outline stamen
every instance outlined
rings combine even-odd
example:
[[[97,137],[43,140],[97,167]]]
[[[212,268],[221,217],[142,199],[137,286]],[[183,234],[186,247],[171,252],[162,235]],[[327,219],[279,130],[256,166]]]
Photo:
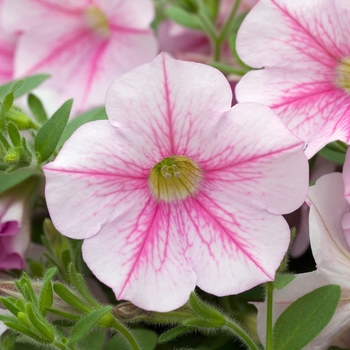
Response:
[[[164,159],[154,167],[151,170],[149,178],[149,185],[152,192],[160,202],[162,200],[169,202],[176,199],[183,199],[190,195],[193,196],[198,189],[202,176],[202,172],[196,163],[184,156],[175,156]]]
[[[104,36],[109,36],[110,32],[108,20],[107,18],[100,8],[96,6],[89,6],[85,12],[85,16],[88,27],[92,29],[100,34]]]
[[[336,85],[344,90],[348,93],[350,93],[350,58],[344,58],[338,65],[337,70],[337,74]]]

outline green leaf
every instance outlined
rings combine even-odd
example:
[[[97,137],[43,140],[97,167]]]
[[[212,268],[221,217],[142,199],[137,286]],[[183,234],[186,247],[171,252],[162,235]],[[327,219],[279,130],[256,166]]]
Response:
[[[82,114],[76,117],[68,123],[63,133],[59,143],[57,147],[62,147],[66,140],[70,138],[71,136],[79,127],[88,122],[98,120],[103,120],[107,119],[107,116],[104,107],[98,107],[94,109],[93,109]]]
[[[176,338],[189,332],[193,331],[193,329],[191,329],[188,327],[180,325],[181,326],[174,327],[165,332],[161,334],[158,340],[159,343],[164,343],[172,340]]]
[[[13,173],[10,174],[10,175],[3,172],[0,172],[0,194],[1,194],[6,191],[21,183],[30,177],[33,176],[33,172],[28,170],[23,170]]]
[[[295,276],[291,274],[276,274],[275,280],[273,283],[274,287],[279,290],[280,290],[290,283],[293,279],[294,281]]]
[[[32,113],[36,120],[39,124],[43,124],[48,120],[46,112],[39,98],[32,94],[29,94],[28,97],[28,105]]]
[[[22,147],[21,136],[17,127],[14,123],[10,122],[8,124],[8,133],[13,145],[16,147]]]
[[[315,290],[305,295],[297,300],[284,311],[277,320],[274,326],[273,335],[273,349],[278,350],[301,350],[308,344],[325,328],[332,318],[337,308],[341,294],[341,288],[336,285],[326,285]]]
[[[225,323],[219,322],[217,322],[217,320],[208,319],[204,318],[193,318],[195,319],[190,319],[183,322],[184,325],[197,328],[218,328],[222,327]]]
[[[44,74],[36,74],[38,75],[34,75],[24,78],[26,79],[16,80],[12,81],[0,86],[0,100],[4,99],[4,98],[8,93],[9,91],[13,90],[14,87],[17,87],[17,89],[14,93],[14,97],[17,98],[29,92],[40,85],[41,84],[47,79],[51,76]],[[17,86],[21,83],[19,82],[23,82],[21,86]]]
[[[345,161],[345,153],[339,150],[335,150],[334,148],[327,147],[329,146],[327,145],[319,151],[319,154],[325,158],[330,160],[334,162],[342,165]]]
[[[63,132],[68,121],[69,116],[73,101],[72,99],[65,102],[53,115],[39,130],[35,140],[35,151],[40,154],[40,162],[46,161],[54,152]]]
[[[89,333],[85,338],[80,341],[79,341],[78,345],[80,349],[89,349],[100,350],[105,349],[104,346],[105,341],[106,337],[106,332],[102,330],[94,330]]]
[[[91,312],[84,317],[79,320],[73,328],[71,332],[69,343],[70,345],[80,340],[89,333],[91,329],[95,326],[104,315],[112,310],[112,306],[106,306]]]
[[[17,316],[18,312],[20,312],[16,304],[17,299],[10,297],[0,297],[0,303],[15,316]]]
[[[176,6],[174,6],[166,8],[164,12],[167,17],[181,25],[192,29],[198,30],[202,30],[202,26],[200,21],[196,15],[192,14],[181,8]]]
[[[142,349],[143,350],[152,350],[156,349],[157,343],[157,335],[154,331],[146,329],[132,329],[132,334],[135,338]],[[130,350],[130,346],[126,342],[124,337],[119,333],[110,339],[106,345],[105,344],[104,350]]]

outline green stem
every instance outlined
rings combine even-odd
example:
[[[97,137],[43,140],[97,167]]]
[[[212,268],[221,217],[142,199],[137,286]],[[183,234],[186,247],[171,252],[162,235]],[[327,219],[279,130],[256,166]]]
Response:
[[[225,328],[236,336],[237,336],[247,345],[250,350],[257,350],[261,349],[259,347],[245,329],[235,322],[231,320],[228,318],[226,318],[226,325],[223,327]]]
[[[266,282],[266,300],[267,304],[266,323],[266,350],[272,350],[273,348],[272,340],[273,338],[273,295],[274,287],[272,283],[268,282],[267,284]]]
[[[221,43],[224,41],[231,29],[232,24],[236,16],[237,12],[242,0],[236,0],[234,5],[229,16],[221,30],[218,36],[218,39],[221,47]]]
[[[197,14],[200,21],[203,29],[207,35],[211,43],[213,57],[214,61],[219,61],[220,59],[220,55],[221,45],[218,39],[218,35],[217,31],[215,27],[211,21],[207,16],[205,12],[204,7],[205,6],[202,1],[203,0],[199,0],[199,10]]]
[[[129,343],[133,350],[141,350],[141,349],[137,343],[133,336],[128,329],[124,325],[120,323],[113,317],[113,321],[111,325],[114,328],[122,334]]]

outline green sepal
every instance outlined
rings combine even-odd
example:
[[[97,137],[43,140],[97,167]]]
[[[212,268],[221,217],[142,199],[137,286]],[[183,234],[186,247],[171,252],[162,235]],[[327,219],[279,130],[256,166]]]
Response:
[[[17,317],[17,321],[22,325],[30,329],[32,329],[33,328],[31,323],[26,313],[24,312],[18,312]]]
[[[32,94],[28,94],[28,105],[36,121],[41,125],[45,123],[48,119],[47,114],[39,98]]]
[[[193,331],[195,329],[192,329],[188,327],[180,325],[179,325],[168,330],[161,334],[158,339],[158,343],[160,343],[160,344],[168,342],[178,337]]]
[[[100,304],[93,297],[90,292],[82,275],[78,273],[73,263],[70,263],[68,267],[68,271],[69,277],[70,282],[86,301],[92,306],[99,308]]]
[[[32,328],[29,328],[21,323],[13,321],[4,321],[4,324],[8,327],[31,338],[41,343],[43,343],[43,340],[39,334],[37,334],[30,329]]]
[[[339,141],[335,141],[328,144],[319,151],[319,154],[325,158],[342,165],[345,161],[345,157],[347,150],[348,146],[343,142]]]
[[[51,343],[54,341],[55,337],[54,331],[52,327],[49,322],[44,319],[34,308],[33,310],[32,304],[28,303],[26,306],[26,313],[29,319],[33,326],[41,335],[47,342]]]
[[[12,121],[8,122],[7,128],[8,134],[11,140],[12,144],[16,147],[22,147],[21,136],[17,127]]]
[[[79,320],[73,328],[71,332],[69,343],[69,345],[71,345],[80,340],[87,335],[94,326],[97,325],[101,318],[106,314],[112,310],[112,306],[106,306],[96,310],[95,310],[91,312],[84,317]]]
[[[64,285],[61,283],[57,282],[53,284],[53,288],[56,294],[63,300],[74,308],[84,313],[88,313],[91,311],[91,307],[85,303],[73,293]]]
[[[273,284],[276,289],[280,290],[286,286],[295,279],[295,275],[291,274],[283,274],[277,273],[274,281]]]
[[[303,296],[290,305],[279,317],[276,322],[273,329],[273,349],[284,350],[301,350],[308,344],[325,328],[332,318],[337,308],[341,294],[341,288],[337,285],[326,285],[315,290]]]
[[[167,8],[164,10],[165,15],[170,19],[179,24],[186,27],[197,30],[203,30],[202,26],[200,21],[196,15],[188,12],[180,7],[176,6],[172,6]]]
[[[41,163],[45,161],[54,153],[63,132],[67,124],[72,106],[73,101],[72,99],[65,102],[53,115],[39,130],[35,139],[34,146],[35,150],[38,155],[38,161]]]
[[[38,306],[38,298],[34,290],[29,277],[27,273],[23,272],[21,277],[19,280],[15,280],[14,282],[16,286],[23,296],[25,300],[29,302],[35,304],[33,305]]]
[[[23,309],[21,310],[18,308],[17,303],[17,299],[12,297],[0,297],[0,303],[9,311],[15,316],[17,316],[18,312],[23,311]]]
[[[65,311],[60,310],[51,308],[50,307],[47,311],[64,318],[67,319],[68,322],[75,324],[81,317],[81,315],[75,314],[70,313]]]
[[[222,326],[226,324],[226,320],[224,316],[217,310],[213,307],[204,302],[197,296],[195,292],[191,292],[189,302],[194,311],[201,317],[207,320],[209,320],[213,323],[214,327],[218,327]],[[189,321],[193,321],[193,318],[192,320]]]
[[[41,84],[47,79],[51,76],[44,74],[36,74],[38,75],[33,75],[25,78],[25,79],[16,80],[12,81],[0,86],[0,100],[2,100],[8,93],[10,91],[14,92],[15,99],[21,96],[22,96],[35,88]]]
[[[3,132],[5,128],[6,113],[9,111],[13,103],[14,99],[14,95],[11,91],[10,93],[6,95],[3,101],[0,106],[0,132]]]
[[[51,308],[51,307],[53,303],[53,292],[51,280],[57,272],[57,268],[55,267],[48,270],[47,270],[44,277],[43,284],[40,291],[39,298],[39,309],[42,314],[44,314],[47,312],[44,310]]]

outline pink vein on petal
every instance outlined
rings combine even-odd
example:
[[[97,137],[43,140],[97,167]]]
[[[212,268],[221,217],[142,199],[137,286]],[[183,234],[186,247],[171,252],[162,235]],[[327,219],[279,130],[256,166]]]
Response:
[[[337,56],[336,58],[332,53],[328,51],[329,50],[311,34],[307,29],[302,26],[300,22],[299,22],[288,12],[278,4],[277,4],[276,0],[271,0],[274,5],[285,15],[291,19],[295,24],[296,26],[301,28],[305,34],[311,38],[319,47],[329,54],[329,56],[337,60]]]
[[[62,7],[56,4],[51,3],[53,2],[48,2],[45,0],[30,0],[30,1],[42,6],[45,7],[51,11],[56,12],[60,12],[67,15],[81,15],[82,9],[71,9],[64,7]]]
[[[62,44],[57,47],[54,51],[45,57],[26,72],[26,74],[30,74],[34,73],[43,66],[49,63],[54,60],[58,56],[66,51],[68,47],[73,45],[80,40],[85,37],[88,37],[91,33],[85,30],[80,32],[79,32],[74,36],[69,39],[69,40],[62,42]]]
[[[153,216],[149,226],[147,230],[144,231],[144,238],[142,244],[131,268],[130,267],[130,272],[129,272],[124,284],[121,289],[119,294],[117,298],[121,298],[120,297],[127,286],[130,280],[133,273],[139,262],[141,256],[144,249],[149,236],[154,222],[155,222],[157,214],[158,214],[159,206],[157,205]],[[152,197],[150,197],[148,201],[139,215],[139,219],[140,218],[152,199]],[[137,222],[136,225],[134,226],[137,226]]]
[[[169,87],[168,76],[165,61],[165,57],[166,56],[162,55],[163,70],[164,78],[165,99],[166,105],[166,110],[169,127],[169,136],[171,151],[172,155],[174,155],[174,143],[173,136],[174,138],[173,129],[173,124],[172,117],[173,109],[171,105],[170,96],[170,91]]]
[[[248,252],[247,251],[242,243],[237,241],[232,234],[230,234],[228,230],[224,227],[222,223],[218,221],[218,217],[214,215],[197,200],[195,198],[193,199],[197,202],[198,206],[202,208],[203,212],[207,213],[207,214],[222,230],[232,241],[239,250],[246,256],[247,256],[252,263],[269,278],[272,278],[263,269],[250,253]],[[218,209],[223,211],[229,216],[232,218],[232,213],[227,212],[227,211],[222,208],[213,200],[207,195],[201,191],[201,195],[216,206]],[[241,226],[237,223],[235,223],[237,227]]]

